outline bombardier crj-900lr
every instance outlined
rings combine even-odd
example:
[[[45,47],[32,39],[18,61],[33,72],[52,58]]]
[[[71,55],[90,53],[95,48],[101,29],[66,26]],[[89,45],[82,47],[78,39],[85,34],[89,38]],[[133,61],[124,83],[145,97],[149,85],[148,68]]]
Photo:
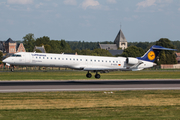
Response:
[[[95,78],[100,78],[100,74],[98,74],[98,72],[105,73],[110,71],[121,70],[128,71],[126,70],[135,71],[142,70],[145,68],[149,68],[156,64],[154,63],[153,63],[161,50],[174,50],[176,49],[165,48],[160,46],[154,45],[141,57],[134,58],[132,57],[108,57],[96,56],[78,55],[58,54],[43,53],[23,52],[16,53],[2,61],[5,63],[14,67],[14,65],[31,66],[35,66],[54,67],[63,67],[87,71],[86,77],[91,79],[92,75],[90,72],[95,72]]]

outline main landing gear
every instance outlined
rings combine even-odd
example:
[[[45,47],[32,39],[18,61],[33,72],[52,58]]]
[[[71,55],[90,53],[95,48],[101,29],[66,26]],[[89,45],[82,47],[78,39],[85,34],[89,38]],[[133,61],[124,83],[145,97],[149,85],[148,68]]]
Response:
[[[92,76],[91,72],[90,74],[88,70],[88,73],[86,75],[87,78],[91,78]],[[96,73],[95,78],[99,79],[100,78],[100,74],[98,74],[97,70]]]
[[[87,78],[91,78],[92,76],[91,72],[90,74],[88,70],[88,73],[86,75]]]

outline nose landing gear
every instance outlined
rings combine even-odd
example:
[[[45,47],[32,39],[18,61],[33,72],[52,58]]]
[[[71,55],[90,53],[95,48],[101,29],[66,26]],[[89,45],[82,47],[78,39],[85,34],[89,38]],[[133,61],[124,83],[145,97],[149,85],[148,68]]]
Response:
[[[14,72],[14,65],[12,65],[11,70],[11,72]]]

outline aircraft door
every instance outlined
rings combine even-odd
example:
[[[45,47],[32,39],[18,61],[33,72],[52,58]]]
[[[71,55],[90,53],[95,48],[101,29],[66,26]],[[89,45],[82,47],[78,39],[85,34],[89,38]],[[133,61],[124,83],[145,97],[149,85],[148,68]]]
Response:
[[[30,63],[31,62],[31,58],[30,54],[26,54],[25,57],[25,63]]]

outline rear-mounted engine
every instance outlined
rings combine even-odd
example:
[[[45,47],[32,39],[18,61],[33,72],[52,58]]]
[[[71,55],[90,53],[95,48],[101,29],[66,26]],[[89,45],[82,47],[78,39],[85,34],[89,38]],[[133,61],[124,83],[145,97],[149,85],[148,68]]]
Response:
[[[126,63],[129,64],[137,64],[138,63],[138,59],[136,58],[135,58],[130,57],[126,58]]]

